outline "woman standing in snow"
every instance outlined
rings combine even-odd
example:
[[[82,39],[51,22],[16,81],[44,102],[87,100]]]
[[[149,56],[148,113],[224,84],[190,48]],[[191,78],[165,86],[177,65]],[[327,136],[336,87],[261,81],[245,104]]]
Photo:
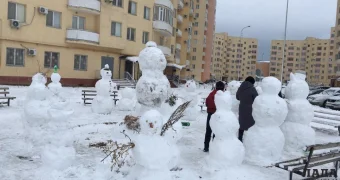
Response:
[[[213,113],[214,114],[216,112],[215,99],[215,95],[218,90],[224,91],[225,87],[225,84],[222,82],[220,81],[216,83],[215,90],[212,91],[206,99],[207,112],[208,112],[207,120],[205,137],[204,146],[204,152],[208,152],[209,150],[209,145],[211,138],[212,131],[210,125],[210,119]]]
[[[245,80],[241,85],[238,90],[236,94],[236,98],[240,101],[239,110],[239,121],[240,125],[239,134],[239,140],[242,142],[244,131],[246,131],[255,124],[255,122],[252,115],[252,105],[255,99],[258,95],[258,94],[255,87],[254,88],[255,80],[253,77],[249,76]]]

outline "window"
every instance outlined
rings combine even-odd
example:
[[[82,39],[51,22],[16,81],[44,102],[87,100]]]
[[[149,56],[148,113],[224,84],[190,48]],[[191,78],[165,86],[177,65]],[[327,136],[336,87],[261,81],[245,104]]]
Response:
[[[199,9],[200,7],[198,3],[196,6],[196,9]]]
[[[121,30],[122,24],[118,22],[112,22],[111,25],[111,35],[114,36],[121,37]]]
[[[45,52],[44,67],[47,68],[54,68],[55,64],[56,65],[59,67],[60,67],[59,64],[59,53],[55,52]]]
[[[127,40],[134,41],[135,41],[135,35],[136,29],[134,28],[127,28]]]
[[[56,12],[49,10],[48,13],[46,20],[46,26],[57,28],[61,28],[61,14],[60,12]]]
[[[8,2],[8,19],[12,19],[17,20],[20,22],[25,22],[25,7],[24,5],[10,2]]]
[[[150,8],[146,7],[144,7],[144,19],[150,20]]]
[[[196,60],[196,56],[192,56],[192,60]]]
[[[142,40],[143,44],[146,44],[149,40],[149,32],[143,32],[143,39]]]
[[[85,71],[87,70],[87,56],[85,55],[75,55],[74,58],[74,70],[78,70]]]
[[[72,28],[75,29],[79,29],[84,30],[85,28],[85,19],[84,17],[74,16],[73,15]]]
[[[197,14],[196,12],[195,17],[198,18],[199,16],[198,12]]]
[[[113,0],[112,3],[113,6],[122,7],[123,7],[123,0]]]
[[[137,12],[137,3],[132,1],[129,1],[128,12],[129,14],[136,15],[137,14],[136,10]]]
[[[198,27],[198,22],[195,22],[194,25],[196,27]]]
[[[161,6],[155,6],[154,9],[154,20],[157,21],[163,21],[169,23],[167,24],[173,25],[173,11],[171,9]]]
[[[6,58],[6,65],[9,66],[24,66],[24,51],[25,53],[24,49],[8,48],[7,47]]]
[[[193,52],[196,52],[198,50],[195,48],[193,48]]]
[[[198,35],[198,31],[194,31],[194,35]]]

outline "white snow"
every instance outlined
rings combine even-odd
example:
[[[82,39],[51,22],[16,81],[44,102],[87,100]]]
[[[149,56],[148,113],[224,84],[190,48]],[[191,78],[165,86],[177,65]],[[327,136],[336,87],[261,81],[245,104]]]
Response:
[[[138,60],[139,58],[135,56],[131,57],[127,57],[126,60],[128,60],[132,62],[138,62]]]
[[[86,41],[90,42],[99,43],[99,34],[94,32],[84,31],[86,30],[72,29],[67,29],[67,32],[66,36],[67,40],[80,41]]]
[[[181,70],[182,69],[186,67],[186,65],[182,66],[184,65],[172,64],[174,63],[168,63],[167,66],[174,67]]]
[[[136,94],[135,89],[133,89],[126,87],[121,92],[121,97],[122,97],[119,101],[118,105],[117,106],[119,110],[124,111],[131,111],[135,109],[137,101],[136,98]]]
[[[239,81],[232,81],[228,83],[227,90],[228,91],[230,92],[232,100],[232,110],[235,114],[237,118],[239,115],[239,104],[240,104],[239,100],[236,99],[236,95],[237,91],[241,84]]]
[[[185,101],[191,101],[188,108],[185,111],[185,115],[183,119],[190,121],[194,121],[196,120],[198,111],[197,108],[198,101],[196,92],[195,92],[197,87],[196,86],[196,82],[192,80],[188,80],[185,85],[185,87],[186,93],[184,93],[184,97]]]
[[[80,8],[84,8],[96,10],[97,11],[101,11],[101,2],[97,0],[68,0],[68,5],[72,7]]]

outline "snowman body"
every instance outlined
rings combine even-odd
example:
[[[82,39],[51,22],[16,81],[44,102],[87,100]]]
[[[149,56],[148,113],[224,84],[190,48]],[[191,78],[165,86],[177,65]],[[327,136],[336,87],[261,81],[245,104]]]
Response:
[[[232,107],[231,96],[229,92],[218,91],[215,96],[216,112],[211,116],[210,125],[213,132],[216,136],[210,145],[210,151],[207,161],[209,168],[214,171],[219,170],[224,170],[231,166],[236,166],[241,164],[244,158],[245,150],[243,144],[239,141],[237,137],[237,133],[240,127],[237,119],[235,115],[231,110]]]
[[[161,130],[163,123],[163,117],[157,110],[151,110],[144,113],[140,119],[140,125],[141,129],[140,133],[134,139],[135,146],[132,151],[136,164],[131,171],[127,179],[134,180],[151,180],[158,179],[171,180],[171,176],[170,171],[168,166],[170,161],[172,157],[171,147],[165,137],[160,136]]]
[[[106,66],[100,71],[102,79],[98,80],[95,86],[97,94],[93,100],[92,105],[92,110],[94,113],[103,114],[110,114],[112,110],[113,106],[113,101],[110,95],[113,89],[114,85],[111,78],[112,76],[111,70],[110,70],[108,65],[104,65]]]
[[[303,155],[303,151],[306,146],[310,145],[315,144],[315,131],[311,127],[310,123],[314,116],[313,106],[308,102],[307,98],[309,91],[308,85],[305,80],[305,75],[295,74],[291,73],[290,77],[291,79],[285,91],[286,97],[288,100],[288,114],[285,121],[281,126],[281,129],[284,134],[285,138],[285,146],[284,148],[285,152],[295,156],[299,156]]]
[[[54,96],[59,96],[60,91],[61,93],[62,87],[62,86],[60,82],[61,78],[60,74],[56,72],[52,73],[51,77],[51,81],[52,81],[48,86],[49,90],[51,91]]]
[[[281,156],[283,150],[285,139],[280,127],[284,121],[287,115],[288,111],[286,102],[281,98],[277,96],[280,90],[281,86],[281,82],[273,77],[268,77],[263,79],[261,86],[263,91],[261,95],[256,98],[253,104],[253,110],[252,114],[255,121],[255,125],[248,130],[245,134],[243,142],[246,149],[246,161],[252,164],[263,166],[269,165],[279,160]]]
[[[128,88],[124,88],[121,92],[122,97],[119,102],[118,105],[118,109],[121,111],[131,111],[135,109],[137,103],[135,97],[136,94],[134,89]]]
[[[237,118],[239,115],[239,104],[240,104],[239,100],[236,99],[236,95],[237,91],[241,84],[239,83],[241,82],[235,81],[230,81],[232,82],[228,83],[228,92],[230,92],[232,100],[232,111],[236,116]]]
[[[136,93],[138,102],[143,106],[142,111],[149,109],[156,108],[160,108],[162,103],[164,102],[167,97],[168,91],[170,88],[170,84],[167,78],[163,73],[163,72],[166,67],[167,62],[165,57],[162,51],[158,49],[156,43],[152,42],[148,42],[145,49],[142,50],[139,55],[139,61],[140,69],[142,72],[142,76],[138,81],[136,87]]]
[[[185,89],[186,91],[184,99],[187,101],[191,101],[190,102],[189,106],[185,111],[183,119],[190,121],[195,121],[198,115],[198,109],[197,103],[198,103],[196,89],[196,85],[195,81],[191,80],[189,80],[185,85]]]

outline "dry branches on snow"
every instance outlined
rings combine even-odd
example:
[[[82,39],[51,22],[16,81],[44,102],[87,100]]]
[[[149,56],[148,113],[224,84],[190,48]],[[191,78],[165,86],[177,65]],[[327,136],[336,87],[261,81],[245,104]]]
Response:
[[[138,119],[139,121],[139,117],[136,117],[128,115],[126,117],[125,115],[124,121],[124,125],[125,123],[127,127],[130,131],[131,130],[138,132],[140,131],[140,125]]]

